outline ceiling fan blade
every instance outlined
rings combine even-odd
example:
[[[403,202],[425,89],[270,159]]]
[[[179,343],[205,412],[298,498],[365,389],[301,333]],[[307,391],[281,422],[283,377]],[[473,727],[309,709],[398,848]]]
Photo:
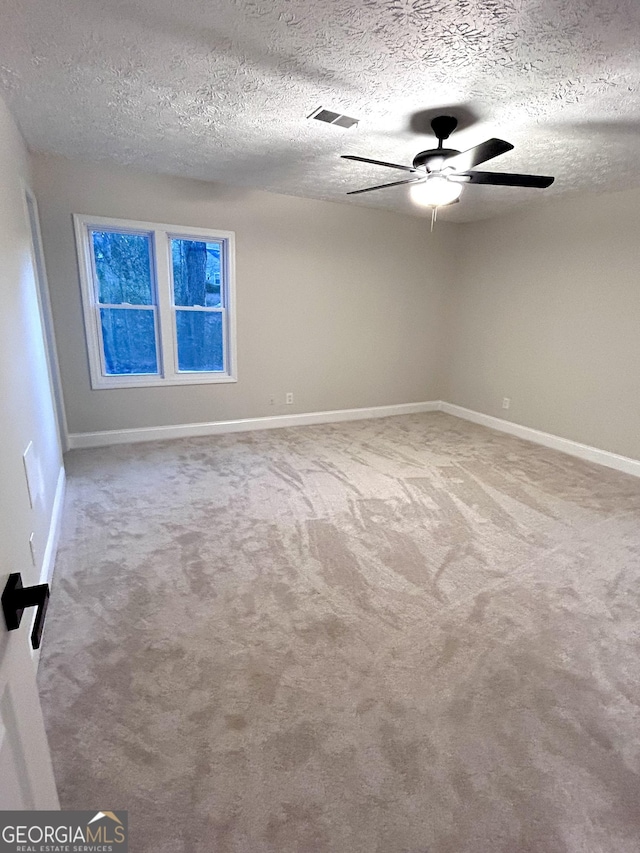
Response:
[[[479,164],[512,150],[514,146],[506,141],[495,138],[492,138],[480,144],[459,154],[454,155],[446,159],[444,165],[447,168],[452,168],[456,171],[465,171],[470,169]]]
[[[417,170],[411,167],[372,159],[365,158],[353,155],[341,155],[341,158],[355,161],[378,165],[410,172],[414,172]],[[467,166],[466,168],[471,168],[471,166]]]
[[[450,181],[477,184],[520,187],[545,188],[551,185],[555,177],[520,174],[476,171],[470,171],[448,176]]]
[[[348,192],[347,195],[359,194],[372,191],[390,187],[424,181],[427,179],[419,177],[421,178],[413,178],[405,180],[375,186],[355,191]]]

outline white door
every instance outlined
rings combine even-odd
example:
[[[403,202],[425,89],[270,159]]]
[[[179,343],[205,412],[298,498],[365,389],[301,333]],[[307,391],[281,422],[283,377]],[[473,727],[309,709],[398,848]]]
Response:
[[[17,809],[21,810],[36,809],[59,810],[59,803],[36,683],[35,667],[30,652],[30,636],[33,610],[25,610],[20,627],[10,632],[6,630],[4,618],[0,610],[0,810]],[[0,571],[0,592],[4,590],[8,575],[7,571]]]

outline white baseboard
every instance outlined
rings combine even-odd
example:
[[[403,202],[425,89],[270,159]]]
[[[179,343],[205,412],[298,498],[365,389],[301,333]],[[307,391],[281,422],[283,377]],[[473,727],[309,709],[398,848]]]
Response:
[[[636,476],[640,477],[640,460],[635,459],[600,449],[551,434],[521,425],[445,402],[440,402],[440,410],[448,414],[545,446],[585,460],[599,464]]]
[[[65,471],[64,467],[61,466],[57,481],[56,490],[52,510],[49,531],[40,573],[40,583],[50,583],[53,572],[60,534],[66,482]]]
[[[69,434],[69,449],[91,448],[117,444],[132,443],[229,433],[356,420],[438,411],[440,407],[440,401],[421,402],[351,409],[303,413],[299,414],[199,423]]]
[[[69,449],[91,448],[112,445],[240,432],[385,417],[418,413],[439,411],[566,453],[570,455],[636,476],[640,476],[640,461],[485,414],[442,401],[426,401],[422,402],[360,408],[211,422],[69,434]]]

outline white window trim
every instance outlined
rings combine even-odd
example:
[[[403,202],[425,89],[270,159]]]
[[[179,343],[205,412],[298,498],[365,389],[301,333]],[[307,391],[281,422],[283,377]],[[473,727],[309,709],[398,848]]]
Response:
[[[117,388],[153,387],[172,385],[213,384],[237,382],[237,357],[235,291],[235,232],[84,215],[75,213],[73,217],[77,249],[85,331],[92,389],[99,390]],[[152,242],[152,256],[155,262],[152,284],[156,295],[156,304],[152,307],[156,315],[156,340],[159,374],[106,375],[105,367],[92,258],[89,242],[89,229],[95,227],[150,235]],[[179,372],[176,333],[176,312],[173,304],[170,247],[170,237],[204,239],[222,243],[223,282],[225,287],[223,334],[224,372]]]

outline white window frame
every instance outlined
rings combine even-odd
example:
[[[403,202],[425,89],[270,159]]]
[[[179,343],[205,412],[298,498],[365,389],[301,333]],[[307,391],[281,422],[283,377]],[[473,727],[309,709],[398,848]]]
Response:
[[[168,385],[229,383],[237,381],[237,352],[235,310],[235,236],[234,232],[75,214],[73,218],[77,249],[85,331],[92,388],[98,390],[113,388],[155,387]],[[158,366],[158,374],[136,374],[108,375],[105,368],[100,311],[97,284],[89,235],[91,230],[96,228],[124,233],[145,234],[151,236],[151,266],[152,286],[156,299],[153,307],[156,320],[156,339]],[[200,240],[221,243],[221,280],[222,306],[206,310],[222,313],[224,371],[199,372],[178,370],[176,311],[182,307],[174,305],[171,247],[171,238]]]

